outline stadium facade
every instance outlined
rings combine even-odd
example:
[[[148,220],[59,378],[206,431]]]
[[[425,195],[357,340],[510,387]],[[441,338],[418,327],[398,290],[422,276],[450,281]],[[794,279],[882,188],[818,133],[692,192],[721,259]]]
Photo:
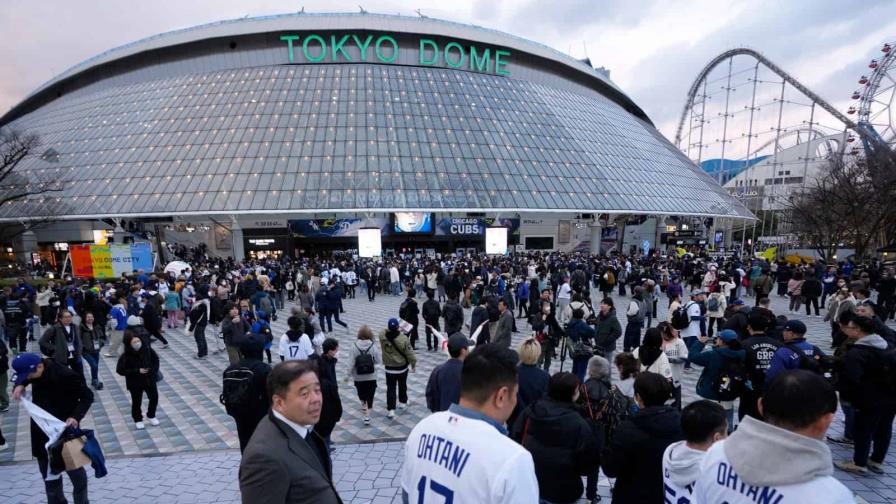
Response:
[[[93,241],[93,231],[119,226],[165,233],[168,240],[208,243],[213,251],[240,256],[254,250],[290,253],[314,244],[350,245],[353,228],[370,225],[383,226],[386,247],[420,244],[422,236],[442,249],[481,244],[480,227],[497,224],[514,227],[511,240],[541,248],[572,247],[581,233],[592,249],[602,236],[596,215],[642,215],[669,216],[751,218],[751,214],[657,131],[643,111],[603,72],[546,46],[493,30],[435,19],[367,14],[296,14],[225,21],[157,35],[102,53],[66,71],[40,87],[0,118],[0,127],[41,135],[40,151],[17,166],[18,185],[3,188],[8,194],[26,184],[56,183],[59,189],[0,206],[1,221],[51,220],[31,238],[44,247],[62,242]],[[429,231],[405,234],[396,224],[396,212],[418,212],[429,221]]]

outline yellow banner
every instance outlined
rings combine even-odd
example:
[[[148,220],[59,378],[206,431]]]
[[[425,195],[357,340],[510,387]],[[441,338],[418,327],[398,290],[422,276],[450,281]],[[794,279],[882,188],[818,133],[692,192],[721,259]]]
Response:
[[[96,278],[110,278],[114,276],[112,257],[111,248],[107,245],[90,245],[90,253],[93,271],[93,276]]]

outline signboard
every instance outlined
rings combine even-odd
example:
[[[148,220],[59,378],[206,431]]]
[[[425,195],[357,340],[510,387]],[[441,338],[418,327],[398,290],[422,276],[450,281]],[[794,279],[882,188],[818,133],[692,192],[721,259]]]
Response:
[[[489,218],[449,217],[439,219],[436,229],[436,236],[484,236],[487,228],[491,226],[500,227],[505,227],[509,229],[509,235],[518,236],[519,234],[520,219],[503,218],[499,219]]]
[[[558,244],[565,244],[570,242],[571,230],[570,221],[566,220],[560,220],[558,223]]]
[[[508,230],[504,227],[490,227],[486,228],[485,237],[485,244],[486,254],[493,255],[507,255],[507,242]]]
[[[403,49],[414,52],[412,62],[399,59],[400,48],[396,38],[389,34],[343,33],[331,35],[312,33],[310,34],[286,34],[278,37],[284,44],[289,63],[330,63],[373,62],[387,64],[416,64],[423,66],[444,67],[505,76],[511,76],[507,66],[511,53],[507,50],[462,43],[454,40],[440,41],[429,38],[419,38],[413,49]]]
[[[241,224],[243,228],[285,228],[287,225],[287,219],[268,219],[266,220],[258,220],[243,224]]]
[[[388,220],[383,218],[370,219],[356,218],[346,218],[338,219],[332,218],[330,219],[313,219],[293,220],[289,221],[289,226],[290,232],[298,238],[358,237],[358,229],[366,227],[378,227],[385,232],[388,228]]]
[[[74,245],[70,247],[70,256],[74,276],[84,278],[104,278],[119,277],[126,273],[130,273],[136,270],[153,271],[152,249],[151,244],[144,242],[130,244],[104,245]]]
[[[367,258],[377,257],[382,255],[382,251],[381,230],[378,228],[363,228],[358,230],[358,254],[360,257]]]

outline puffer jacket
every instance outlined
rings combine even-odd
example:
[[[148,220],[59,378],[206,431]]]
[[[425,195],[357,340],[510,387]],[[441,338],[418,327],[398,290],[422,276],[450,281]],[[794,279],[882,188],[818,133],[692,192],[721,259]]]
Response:
[[[622,335],[622,329],[616,314],[615,308],[612,308],[605,316],[602,312],[598,314],[598,322],[595,333],[595,350],[602,355],[608,355],[616,350],[616,342]]]
[[[731,359],[744,361],[746,358],[746,350],[732,350],[728,348],[715,348],[710,351],[704,351],[704,344],[698,340],[694,340],[689,348],[689,352],[688,359],[693,363],[704,367],[698,380],[696,391],[699,396],[711,400],[719,400],[718,394],[713,386],[717,378],[722,372],[725,366],[726,360]]]
[[[417,360],[409,340],[407,336],[400,332],[395,338],[390,340],[387,335],[387,330],[382,330],[379,335],[379,339],[382,351],[382,361],[384,366],[388,369],[398,370],[411,366],[416,366]]]

